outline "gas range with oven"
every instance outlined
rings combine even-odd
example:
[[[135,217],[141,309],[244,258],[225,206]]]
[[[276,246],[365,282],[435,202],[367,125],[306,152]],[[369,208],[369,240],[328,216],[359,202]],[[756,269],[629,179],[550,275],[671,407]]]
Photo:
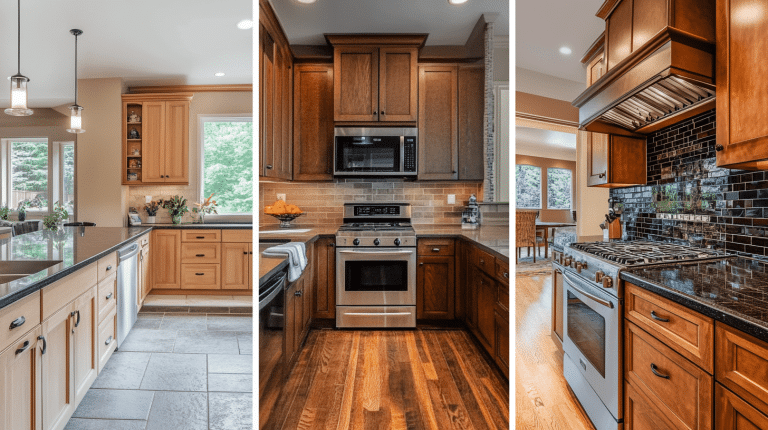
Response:
[[[574,243],[564,249],[564,253],[554,253],[553,269],[563,274],[563,349],[565,353],[563,364],[565,378],[584,408],[597,430],[620,430],[623,425],[622,357],[623,307],[624,289],[619,277],[622,270],[629,267],[676,262],[701,261],[722,258],[725,254],[713,250],[697,248],[678,244],[643,241],[616,241],[606,242]]]

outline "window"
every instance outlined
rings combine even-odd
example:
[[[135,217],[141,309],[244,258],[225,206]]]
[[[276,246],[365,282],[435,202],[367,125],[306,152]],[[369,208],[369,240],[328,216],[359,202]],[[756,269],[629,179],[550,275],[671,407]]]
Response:
[[[211,193],[215,193],[213,200],[217,201],[219,214],[251,214],[253,205],[253,125],[251,116],[228,116],[224,117],[200,116],[201,148],[201,170],[200,181],[201,201],[205,200]]]
[[[541,168],[535,166],[525,165],[516,165],[516,207],[522,209],[541,209],[542,204],[541,191]]]
[[[571,209],[572,183],[572,171],[567,169],[555,168],[547,168],[547,209]]]
[[[61,182],[59,196],[60,196],[59,200],[71,215],[74,213],[74,174],[75,170],[74,155],[74,142],[65,142],[60,144],[60,158],[59,162],[61,167]]]

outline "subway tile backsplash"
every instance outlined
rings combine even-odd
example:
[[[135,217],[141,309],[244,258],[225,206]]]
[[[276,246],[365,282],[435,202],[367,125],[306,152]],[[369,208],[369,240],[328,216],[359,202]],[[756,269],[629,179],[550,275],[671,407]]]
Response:
[[[718,168],[716,164],[715,139],[715,109],[648,135],[647,142],[648,185],[614,189],[609,193],[624,205],[623,221],[625,239],[672,240],[703,247],[715,247],[728,252],[759,257],[768,257],[768,174],[762,171],[756,172]]]
[[[482,184],[470,182],[458,182],[421,181],[417,182],[394,179],[338,179],[333,182],[293,183],[260,183],[259,212],[260,224],[272,225],[278,223],[277,219],[263,213],[264,206],[274,203],[277,193],[285,193],[287,203],[296,205],[304,211],[305,215],[293,221],[299,225],[338,226],[342,223],[343,204],[354,202],[406,202],[412,204],[412,223],[417,224],[460,224],[462,212],[472,193],[480,198]],[[447,204],[447,194],[456,194],[456,204]]]

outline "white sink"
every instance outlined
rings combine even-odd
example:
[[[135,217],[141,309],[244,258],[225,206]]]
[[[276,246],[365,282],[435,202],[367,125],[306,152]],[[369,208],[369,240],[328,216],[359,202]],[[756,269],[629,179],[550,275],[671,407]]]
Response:
[[[310,229],[279,229],[281,230],[277,230],[259,231],[259,234],[291,234],[306,233],[312,230]]]

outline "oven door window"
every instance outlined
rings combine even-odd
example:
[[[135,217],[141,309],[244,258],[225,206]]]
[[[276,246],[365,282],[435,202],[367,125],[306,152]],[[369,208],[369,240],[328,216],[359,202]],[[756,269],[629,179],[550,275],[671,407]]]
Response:
[[[407,265],[408,261],[347,261],[345,264],[345,291],[352,292],[368,292],[407,291],[408,287]]]
[[[400,137],[350,137],[337,137],[337,170],[341,172],[356,172],[360,173],[373,172],[396,172],[400,171],[401,158]]]
[[[600,374],[605,378],[606,336],[606,323],[605,318],[600,315],[577,297],[569,291],[567,291],[567,335],[575,345]]]

